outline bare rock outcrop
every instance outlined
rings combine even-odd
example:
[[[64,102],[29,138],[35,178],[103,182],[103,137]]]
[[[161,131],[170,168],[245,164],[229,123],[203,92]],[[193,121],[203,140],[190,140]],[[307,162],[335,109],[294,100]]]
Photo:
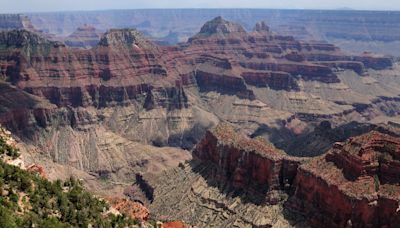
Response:
[[[240,25],[226,20],[219,16],[210,21],[206,22],[202,27],[200,31],[196,36],[197,37],[206,37],[214,35],[222,36],[228,34],[234,34],[239,33],[237,34],[242,34],[246,33],[245,29]],[[189,41],[189,42],[194,39],[192,37]]]
[[[233,128],[225,124],[220,124],[211,131],[207,132],[204,138],[196,147],[193,152],[194,158],[207,162],[211,162],[217,166],[217,170],[215,174],[216,179],[223,181],[231,182],[235,187],[242,188],[254,187],[258,192],[265,192],[275,189],[284,189],[285,185],[290,185],[296,174],[297,166],[300,164],[301,160],[294,158],[288,157],[283,153],[261,139],[250,139],[240,134],[235,132]]]
[[[149,218],[150,213],[148,209],[138,202],[134,202],[127,199],[125,199],[114,197],[108,197],[110,198],[106,198],[106,201],[115,209],[122,214],[129,217],[133,219],[137,219],[141,221],[147,221]]]
[[[309,218],[310,223],[316,226],[327,225],[331,227],[345,227],[349,222],[355,227],[396,227],[400,220],[400,215],[398,211],[400,197],[399,180],[399,162],[398,157],[400,145],[399,138],[373,131],[364,135],[352,138],[344,143],[338,143],[324,156],[314,159],[308,163],[300,166],[295,181],[295,189],[294,197],[287,203],[287,207],[303,214]]]
[[[93,47],[97,45],[101,38],[102,33],[95,28],[95,27],[85,24],[84,26],[78,28],[71,34],[67,37],[66,37],[64,41],[66,45],[72,47],[89,48]]]
[[[41,177],[47,179],[47,175],[43,166],[37,164],[33,164],[31,165],[26,169],[31,172],[32,172]]]

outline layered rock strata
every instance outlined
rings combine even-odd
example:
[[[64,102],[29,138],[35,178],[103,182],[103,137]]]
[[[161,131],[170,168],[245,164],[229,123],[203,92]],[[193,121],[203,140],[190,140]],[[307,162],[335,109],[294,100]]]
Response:
[[[330,151],[324,156],[314,159],[308,163],[300,166],[294,183],[295,191],[293,199],[289,201],[288,207],[303,214],[309,218],[310,223],[316,226],[343,227],[350,225],[354,227],[395,227],[400,223],[399,204],[400,200],[399,175],[399,158],[400,138],[373,131],[367,134],[350,139],[344,143],[336,143]]]
[[[283,151],[279,151],[272,146],[261,139],[250,139],[242,135],[235,132],[232,128],[225,124],[220,124],[211,131],[208,131],[203,139],[196,147],[193,152],[194,158],[207,162],[211,162],[217,166],[217,170],[214,175],[218,180],[230,182],[237,188],[246,188],[253,187],[261,192],[265,192],[275,189],[283,189],[286,185],[290,185],[296,174],[297,167],[302,160],[286,156]]]
[[[195,161],[181,165],[177,168],[156,177],[152,176],[145,177],[148,184],[154,187],[153,195],[154,199],[150,207],[162,217],[168,211],[168,219],[178,219],[189,220],[193,224],[210,226],[221,225],[255,226],[284,224],[288,227],[298,225],[309,225],[313,227],[396,227],[400,218],[399,210],[400,194],[398,169],[399,161],[400,141],[399,137],[374,131],[350,139],[344,143],[336,143],[326,155],[310,159],[301,160],[282,154],[271,146],[257,139],[249,139],[236,132],[225,124],[221,124],[207,133],[203,140],[198,144],[193,152]],[[172,191],[170,186],[185,180],[186,185],[178,190]],[[238,213],[243,210],[251,212],[253,216]],[[184,209],[196,206],[196,210]],[[179,202],[176,206],[172,206],[174,202]]]

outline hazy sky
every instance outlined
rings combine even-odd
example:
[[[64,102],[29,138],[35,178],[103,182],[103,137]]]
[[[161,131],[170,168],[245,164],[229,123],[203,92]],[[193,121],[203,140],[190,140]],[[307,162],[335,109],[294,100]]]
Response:
[[[268,8],[313,9],[334,9],[344,7],[365,10],[400,10],[400,0],[144,0],[58,0],[0,0],[0,13],[13,12],[51,11],[91,10],[118,9],[156,8]]]

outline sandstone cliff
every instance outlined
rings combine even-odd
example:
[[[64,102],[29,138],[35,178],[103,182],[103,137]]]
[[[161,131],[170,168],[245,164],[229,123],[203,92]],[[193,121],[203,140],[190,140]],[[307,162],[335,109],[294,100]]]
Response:
[[[206,135],[193,151],[195,161],[181,165],[177,168],[156,177],[146,175],[147,183],[154,187],[152,195],[154,199],[150,206],[161,218],[169,213],[166,218],[189,220],[194,224],[210,226],[218,225],[232,226],[230,225],[253,226],[285,224],[318,227],[324,226],[331,227],[396,227],[400,218],[398,211],[399,201],[398,153],[400,146],[399,137],[373,131],[350,139],[344,143],[336,143],[326,155],[310,159],[299,159],[282,154],[271,146],[257,139],[250,139],[236,132],[227,124],[221,124],[206,134]],[[171,186],[184,180],[187,185],[173,192]],[[241,214],[244,204],[253,216]],[[185,208],[199,207],[195,210],[185,209]],[[205,217],[214,218],[206,221]],[[173,203],[179,202],[174,208]]]
[[[290,185],[294,178],[296,173],[297,167],[300,163],[300,159],[293,158],[286,156],[284,152],[276,149],[274,147],[261,139],[250,139],[236,132],[229,126],[225,124],[220,124],[211,131],[207,132],[205,137],[196,147],[193,152],[194,158],[207,162],[211,162],[217,166],[217,170],[215,174],[215,178],[224,182],[231,182],[234,187],[243,188],[249,188],[254,187],[254,189],[260,192],[267,192],[274,189],[284,189],[285,185]]]
[[[400,141],[398,138],[373,131],[367,134],[350,139],[344,143],[338,143],[324,156],[315,159],[299,167],[295,182],[295,191],[293,199],[289,201],[288,207],[302,213],[309,218],[310,223],[316,226],[344,227],[350,224],[354,227],[396,227],[400,220],[400,215],[398,211],[400,190],[398,186],[400,177],[396,174],[399,164],[398,157]]]

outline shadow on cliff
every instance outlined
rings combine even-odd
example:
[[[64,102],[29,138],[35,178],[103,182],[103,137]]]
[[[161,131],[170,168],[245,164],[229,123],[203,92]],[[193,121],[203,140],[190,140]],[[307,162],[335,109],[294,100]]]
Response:
[[[286,192],[282,190],[264,191],[266,192],[261,191],[254,186],[246,186],[246,188],[238,189],[233,186],[227,181],[219,179],[214,176],[216,172],[216,166],[212,164],[196,160],[189,161],[189,165],[194,173],[201,175],[206,181],[208,186],[212,188],[217,188],[220,193],[224,195],[224,196],[228,201],[235,198],[240,198],[240,204],[252,204],[258,206],[265,206],[282,205],[283,209],[283,217],[289,222],[291,226],[296,227],[308,227],[305,222],[305,218],[298,214],[296,214],[286,208],[286,202],[289,197],[289,193],[293,190]]]
[[[273,204],[273,202],[277,202],[281,201],[280,197],[284,197],[285,192],[281,191],[260,191],[260,189],[266,189],[264,188],[259,188],[256,186],[246,186],[246,188],[236,188],[231,184],[229,180],[225,180],[219,175],[217,175],[217,168],[214,164],[197,160],[193,160],[188,163],[193,172],[203,177],[206,181],[209,187],[218,188],[219,192],[223,194],[228,198],[234,198],[238,197],[241,199],[241,203],[245,204],[249,203],[257,205],[266,205]]]
[[[304,134],[288,139],[281,141],[275,141],[274,144],[277,148],[284,150],[288,154],[293,156],[306,157],[310,157],[319,156],[327,152],[335,142],[341,142],[345,141],[351,137],[358,136],[364,134],[373,130],[383,133],[391,135],[397,135],[397,133],[393,132],[385,126],[378,125],[366,123],[352,122],[334,128],[333,129],[329,121],[322,121],[313,131],[308,133]]]
[[[366,123],[360,123],[355,121],[335,127],[332,127],[330,121],[323,121],[311,131],[307,131],[299,135],[296,135],[285,127],[276,128],[272,128],[264,124],[260,125],[254,133],[250,136],[251,138],[262,137],[268,139],[275,147],[284,151],[289,155],[299,157],[312,157],[319,156],[327,152],[335,142],[342,142],[350,138],[364,134],[373,130],[390,135],[397,135],[397,133],[392,131],[385,126]]]
[[[203,138],[207,130],[213,126],[203,126],[199,124],[195,124],[194,126],[187,130],[186,130],[180,134],[176,134],[168,136],[167,142],[163,142],[157,139],[153,140],[152,143],[155,146],[160,147],[164,146],[179,147],[183,149],[189,150],[193,149],[196,144]]]
[[[279,128],[272,128],[265,124],[260,124],[258,128],[254,131],[254,133],[250,135],[250,139],[251,138],[261,137],[266,138],[271,142],[275,144],[286,140],[290,140],[296,137],[290,130],[282,126]],[[276,124],[281,125],[281,122]]]

